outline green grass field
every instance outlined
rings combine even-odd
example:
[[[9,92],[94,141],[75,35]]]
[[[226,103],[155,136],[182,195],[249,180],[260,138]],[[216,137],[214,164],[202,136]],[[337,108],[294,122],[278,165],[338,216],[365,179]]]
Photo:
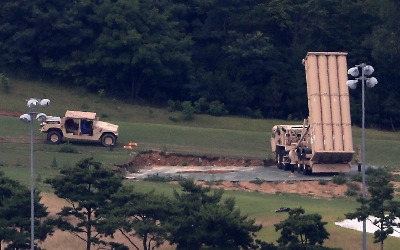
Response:
[[[272,157],[269,146],[270,130],[274,124],[301,124],[302,122],[259,119],[258,120],[233,117],[215,117],[204,115],[196,115],[193,121],[172,122],[169,117],[179,117],[180,113],[145,106],[131,105],[117,100],[86,93],[80,89],[64,89],[56,84],[37,83],[10,79],[10,93],[6,94],[0,88],[0,110],[28,112],[25,101],[31,97],[51,99],[51,104],[48,108],[37,110],[48,115],[63,116],[66,110],[84,110],[96,112],[103,119],[120,125],[120,135],[117,146],[111,151],[97,144],[71,142],[77,153],[63,153],[59,151],[64,145],[49,145],[45,143],[46,135],[38,133],[40,124],[34,123],[34,159],[36,186],[39,190],[51,192],[50,188],[43,183],[44,179],[56,175],[59,167],[73,165],[80,159],[91,157],[109,167],[128,161],[131,157],[131,151],[122,147],[131,141],[139,143],[133,150],[138,152],[150,149],[198,155],[207,155],[263,159]],[[358,205],[353,198],[318,199],[296,195],[269,195],[258,193],[227,191],[224,196],[234,196],[242,213],[256,218],[258,223],[263,223],[264,227],[259,234],[259,238],[271,242],[276,241],[278,236],[272,225],[287,217],[285,213],[279,214],[272,211],[281,206],[295,207],[300,205],[309,213],[320,213],[328,223],[327,228],[332,237],[325,244],[345,249],[361,249],[361,233],[335,226],[333,222],[344,219],[345,213],[353,210]],[[0,116],[0,170],[5,172],[7,176],[29,185],[30,175],[30,138],[29,125],[19,121],[18,117]],[[388,166],[395,170],[399,170],[400,132],[389,132],[367,129],[366,134],[366,154],[367,165]],[[145,191],[153,188],[168,193],[178,186],[162,183],[132,182],[137,189]],[[385,243],[385,249],[397,249],[400,240],[390,237]],[[354,146],[361,143],[361,128],[353,127]],[[368,249],[379,249],[379,245],[372,243],[372,235],[368,237]]]

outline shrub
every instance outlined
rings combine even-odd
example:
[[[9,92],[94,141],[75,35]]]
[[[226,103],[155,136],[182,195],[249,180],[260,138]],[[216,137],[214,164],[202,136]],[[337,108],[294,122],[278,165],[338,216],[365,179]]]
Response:
[[[58,164],[56,159],[54,156],[51,166],[53,168],[58,168]]]
[[[340,185],[344,184],[345,182],[346,184],[346,176],[345,178],[344,174],[337,174],[339,175],[335,175],[332,179],[333,183]]]
[[[199,100],[194,102],[195,112],[198,113],[206,113],[208,111],[209,107],[209,105],[206,98],[204,97],[202,97],[198,99]]]
[[[262,113],[259,109],[255,110],[250,109],[252,108],[246,107],[246,115],[250,117],[250,118],[257,119],[262,119],[263,117]]]
[[[77,149],[71,145],[70,145],[68,141],[66,144],[62,145],[59,151],[59,152],[68,153],[78,153]]]
[[[168,100],[167,104],[168,104],[167,110],[170,112],[179,111],[182,109],[182,105],[181,105],[180,101]]]
[[[4,93],[8,94],[10,91],[9,79],[2,73],[0,75],[0,82],[2,83],[3,87]]]
[[[219,101],[214,101],[209,104],[209,108],[207,112],[209,114],[215,116],[220,116],[227,115],[229,113],[225,107],[225,105]]]
[[[265,182],[265,180],[257,178],[254,180],[252,180],[249,182],[255,184],[260,185]]]
[[[186,120],[194,120],[194,113],[195,109],[190,101],[184,101],[182,104],[182,109],[183,119]]]
[[[169,116],[168,119],[174,122],[179,122],[179,118],[173,116]]]
[[[326,185],[327,184],[327,180],[323,179],[320,179],[318,183],[320,184],[318,185]]]
[[[360,173],[356,173],[358,174],[351,176],[351,180],[353,181],[362,182],[362,175]]]
[[[358,194],[358,191],[360,191],[360,186],[355,183],[350,182],[348,183],[347,184],[348,188],[346,192],[345,193],[346,196],[354,196]]]

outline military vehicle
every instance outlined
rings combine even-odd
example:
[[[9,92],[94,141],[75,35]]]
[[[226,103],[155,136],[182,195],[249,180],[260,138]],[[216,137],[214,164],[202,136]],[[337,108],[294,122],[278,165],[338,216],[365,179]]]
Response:
[[[341,172],[345,173],[350,171],[350,164],[354,154],[352,137],[349,94],[346,84],[347,78],[347,63],[346,59],[347,53],[341,52],[308,52],[306,58],[302,60],[305,67],[307,87],[309,116],[304,121],[302,125],[276,125],[272,128],[271,145],[272,152],[274,153],[276,162],[278,168],[288,170],[297,171],[303,174],[320,173],[337,173]]]
[[[41,125],[40,131],[43,133],[47,133],[47,142],[51,144],[60,144],[63,138],[74,140],[97,141],[101,142],[103,146],[109,147],[115,145],[118,137],[118,132],[119,126],[108,122],[100,121],[95,112],[71,111],[66,111],[65,116],[63,117],[49,116]]]

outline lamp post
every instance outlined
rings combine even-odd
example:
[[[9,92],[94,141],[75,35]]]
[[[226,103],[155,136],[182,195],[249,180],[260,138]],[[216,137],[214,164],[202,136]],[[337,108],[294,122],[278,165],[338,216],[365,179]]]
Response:
[[[362,157],[362,197],[365,198],[366,196],[366,192],[365,169],[365,85],[370,88],[374,87],[378,82],[375,77],[369,77],[374,71],[373,67],[364,63],[354,66],[348,70],[348,74],[355,78],[353,80],[349,80],[345,83],[349,88],[354,89],[356,88],[358,82],[361,81],[362,87],[362,153],[361,151]],[[363,240],[362,242],[363,250],[366,250],[366,219],[363,219]],[[361,71],[361,77],[360,74],[360,69]]]
[[[33,147],[33,125],[34,115],[36,115],[36,119],[40,122],[42,122],[46,119],[46,115],[43,113],[39,113],[35,112],[35,106],[47,106],[51,103],[49,99],[41,99],[43,100],[37,99],[32,98],[27,101],[27,105],[29,109],[29,114],[24,114],[20,116],[20,120],[25,122],[30,123],[30,172],[31,178],[30,182],[31,196],[31,213],[30,217],[31,227],[31,250],[34,250],[34,168]]]

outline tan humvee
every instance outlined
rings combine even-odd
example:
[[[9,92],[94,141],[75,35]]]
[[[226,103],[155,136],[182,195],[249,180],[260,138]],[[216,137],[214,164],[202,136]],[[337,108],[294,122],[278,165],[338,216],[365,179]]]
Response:
[[[61,142],[63,138],[76,140],[95,141],[100,141],[103,146],[114,146],[118,137],[118,130],[119,126],[106,122],[100,121],[95,112],[71,111],[66,111],[65,117],[48,116],[41,126],[40,132],[47,133],[47,142],[53,144],[57,144]]]

